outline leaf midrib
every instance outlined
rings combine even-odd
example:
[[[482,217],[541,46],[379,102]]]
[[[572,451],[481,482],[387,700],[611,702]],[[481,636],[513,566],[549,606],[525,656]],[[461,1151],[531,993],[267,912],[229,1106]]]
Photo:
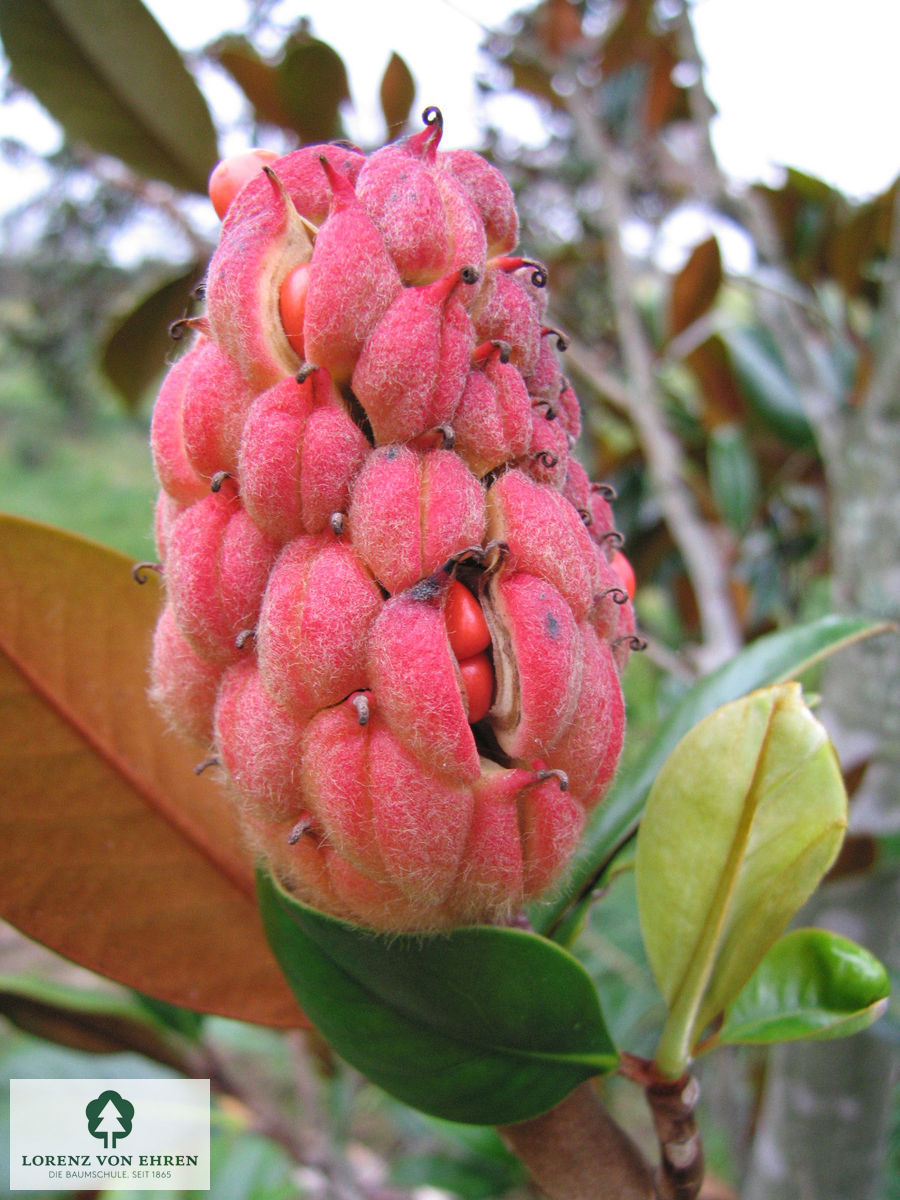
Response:
[[[198,181],[191,182],[192,170],[181,159],[176,147],[161,138],[158,126],[149,120],[149,114],[134,104],[129,93],[123,91],[116,76],[109,75],[103,68],[103,61],[96,58],[82,40],[80,30],[70,25],[54,3],[45,0],[33,0],[33,2],[42,2],[51,20],[62,32],[70,48],[72,55],[83,63],[90,77],[102,92],[107,93],[140,131],[145,145],[149,144],[151,151],[177,168],[178,173],[193,192],[198,189]]]
[[[184,811],[171,803],[148,783],[130,764],[128,760],[92,732],[90,728],[37,674],[29,668],[0,634],[0,650],[27,685],[39,698],[86,746],[133,790],[157,816],[173,828],[226,879],[245,898],[255,904],[255,890],[251,871],[241,872],[230,858],[219,853],[213,840],[188,819]]]
[[[780,709],[777,703],[770,708],[751,780],[732,842],[704,923],[702,933],[689,957],[682,977],[674,991],[670,1005],[670,1020],[682,1024],[685,1037],[690,1037],[705,992],[716,961],[722,933],[739,879],[740,871],[760,802],[760,780],[764,767],[767,746],[775,716]]]
[[[307,928],[295,920],[289,906],[293,903],[292,898],[284,895],[279,885],[272,879],[276,901],[287,918],[292,921],[318,954],[323,955],[331,965],[354,985],[373,998],[379,1005],[387,1007],[405,1022],[425,1028],[430,1034],[462,1049],[470,1059],[473,1051],[489,1053],[515,1060],[596,1065],[599,1071],[607,1071],[615,1054],[604,1054],[598,1051],[568,1051],[536,1050],[481,1040],[478,1035],[446,1030],[417,1011],[404,1008],[393,996],[383,995],[370,985],[366,972],[355,972],[344,962],[330,953],[325,939],[311,934]],[[559,952],[555,943],[548,941],[547,945]],[[603,1034],[602,1017],[598,1033]]]

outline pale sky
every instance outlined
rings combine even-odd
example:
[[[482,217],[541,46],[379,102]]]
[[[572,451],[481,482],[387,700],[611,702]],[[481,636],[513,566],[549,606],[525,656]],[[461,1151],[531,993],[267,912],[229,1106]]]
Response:
[[[880,191],[900,173],[900,137],[895,130],[900,111],[900,77],[895,60],[900,38],[899,0],[695,0],[693,7],[698,38],[707,66],[707,85],[720,112],[715,133],[717,149],[727,173],[748,180],[770,175],[773,163],[797,166],[859,196]],[[315,34],[334,45],[347,62],[357,111],[347,115],[353,133],[366,143],[382,136],[374,102],[381,76],[393,48],[407,60],[421,88],[417,104],[437,104],[444,112],[446,145],[471,145],[477,137],[477,101],[473,81],[481,65],[477,48],[484,26],[496,26],[522,6],[510,0],[342,0],[285,0],[283,11],[309,14]],[[217,6],[185,5],[183,0],[147,0],[175,41],[200,44],[243,16],[241,0],[219,0]],[[515,109],[517,128],[541,136],[527,104]]]
[[[715,131],[717,149],[727,172],[740,179],[772,178],[772,164],[786,163],[819,176],[858,197],[884,189],[900,172],[900,138],[896,131],[900,105],[900,75],[895,64],[900,37],[900,2],[890,0],[695,0],[694,9],[698,39],[707,64],[707,84],[720,112]],[[376,97],[382,72],[394,48],[407,60],[421,88],[416,105],[438,104],[445,116],[445,146],[472,145],[477,139],[479,101],[473,81],[481,65],[477,49],[485,25],[497,25],[519,6],[508,0],[300,0],[286,0],[282,7],[292,17],[307,12],[315,34],[334,45],[347,62],[355,108],[346,114],[350,134],[366,144],[382,137]],[[148,5],[181,48],[193,49],[229,28],[240,28],[246,10],[240,0],[220,0],[215,4],[186,4],[184,0],[147,0]],[[18,105],[0,110],[0,134],[20,135],[25,121],[42,149],[55,144],[55,126]],[[505,116],[524,137],[540,138],[540,126],[526,101],[506,100]],[[222,87],[212,97],[215,108],[228,105],[228,90]]]
[[[715,141],[725,171],[744,179],[761,176],[772,162],[791,165],[821,177],[855,196],[883,191],[900,173],[900,73],[897,68],[897,49],[900,44],[900,4],[895,0],[697,0],[694,7],[698,40],[707,64],[706,84],[721,113]]]

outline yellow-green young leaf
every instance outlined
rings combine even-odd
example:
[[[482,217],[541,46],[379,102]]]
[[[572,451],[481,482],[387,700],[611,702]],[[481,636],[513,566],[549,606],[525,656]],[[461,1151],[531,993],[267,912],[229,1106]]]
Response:
[[[82,141],[101,153],[117,157],[138,173],[167,182],[174,187],[205,194],[207,178],[218,157],[215,130],[206,102],[174,44],[139,0],[0,0],[0,34],[16,80],[29,89],[74,140]]]
[[[143,587],[134,582],[128,558],[71,534],[12,517],[0,516],[0,775],[4,794],[0,813],[0,915],[29,936],[87,968],[172,1004],[271,1025],[297,1025],[303,1022],[265,940],[255,900],[253,869],[229,805],[215,781],[192,770],[208,751],[170,734],[145,697],[151,637],[161,598],[155,573]]]
[[[735,998],[767,951],[815,887],[837,854],[846,824],[847,802],[839,765],[825,730],[805,705],[799,684],[787,683],[764,689],[721,707],[695,726],[674,749],[654,781],[639,832],[636,863],[639,917],[651,967],[670,1012],[656,1058],[661,1070],[674,1076],[681,1074],[703,1029]]]
[[[756,689],[795,678],[833,654],[861,640],[893,631],[893,626],[856,617],[832,615],[760,637],[710,675],[699,681],[683,696],[641,752],[618,775],[603,804],[593,811],[564,883],[552,900],[530,906],[529,917],[536,931],[550,934],[568,945],[561,930],[578,926],[578,910],[586,907],[620,848],[635,835],[648,793],[670,753],[692,727],[719,707]]]

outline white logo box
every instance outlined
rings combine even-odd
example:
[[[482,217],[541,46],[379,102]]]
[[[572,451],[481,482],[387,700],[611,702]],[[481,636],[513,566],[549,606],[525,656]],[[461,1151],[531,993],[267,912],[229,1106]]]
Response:
[[[11,1079],[10,1084],[10,1190],[209,1190],[210,1080],[108,1079]]]

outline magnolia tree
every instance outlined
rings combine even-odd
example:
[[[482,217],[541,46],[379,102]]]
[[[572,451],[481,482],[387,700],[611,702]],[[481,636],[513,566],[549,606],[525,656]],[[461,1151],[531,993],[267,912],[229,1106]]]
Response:
[[[725,1047],[837,1038],[864,1030],[887,1006],[887,972],[866,949],[824,928],[787,928],[837,858],[847,825],[847,796],[835,750],[796,680],[830,653],[882,630],[865,615],[825,616],[746,640],[713,522],[702,520],[664,405],[618,236],[624,189],[604,174],[597,211],[624,374],[597,367],[596,350],[560,327],[577,291],[554,298],[554,246],[530,247],[505,175],[479,153],[441,148],[444,116],[432,106],[407,130],[414,90],[404,63],[392,59],[381,90],[387,127],[401,136],[370,153],[335,138],[346,85],[339,56],[301,28],[271,62],[240,38],[208,50],[244,89],[260,123],[295,132],[301,148],[253,150],[219,163],[208,109],[180,57],[136,0],[98,18],[93,4],[7,2],[0,5],[0,31],[15,74],[79,140],[174,190],[207,191],[223,224],[208,267],[191,262],[120,324],[104,350],[107,370],[132,395],[170,307],[177,346],[153,408],[151,450],[160,488],[155,514],[158,562],[139,564],[55,529],[3,519],[2,649],[6,699],[3,915],[32,938],[145,996],[156,1016],[95,1011],[97,1033],[239,1096],[302,1165],[310,1153],[275,1096],[249,1097],[183,1009],[298,1031],[326,1062],[334,1052],[391,1097],[435,1119],[495,1130],[550,1197],[695,1197],[705,1192],[695,1064]],[[592,392],[612,389],[633,421],[672,544],[683,562],[700,617],[677,703],[623,763],[624,675],[631,655],[647,649],[632,603],[641,590],[641,520],[634,520],[638,591],[614,513],[615,492],[582,464],[604,458],[596,421],[585,420],[563,351]],[[628,878],[646,960],[656,985],[651,1029],[632,1041],[605,1001],[613,989],[578,948],[583,929],[604,927],[604,898]],[[524,70],[531,39],[573,71],[594,55],[656,53],[649,5],[590,40],[575,6],[550,4],[502,52]],[[708,243],[691,258],[669,293],[667,346],[703,324],[722,282],[718,252]],[[576,87],[564,102],[585,162],[613,163],[615,134]],[[77,1004],[19,985],[12,1016],[71,1028]],[[733,423],[708,433],[720,457],[716,499],[740,503],[728,468],[752,456]],[[650,1123],[627,1128],[608,1111],[608,1078],[616,1074],[644,1094]],[[655,96],[659,130],[683,98],[669,65]],[[563,102],[554,80],[533,70],[527,86]],[[648,649],[664,665],[672,655],[657,638]],[[353,1195],[378,1193],[351,1171]]]

